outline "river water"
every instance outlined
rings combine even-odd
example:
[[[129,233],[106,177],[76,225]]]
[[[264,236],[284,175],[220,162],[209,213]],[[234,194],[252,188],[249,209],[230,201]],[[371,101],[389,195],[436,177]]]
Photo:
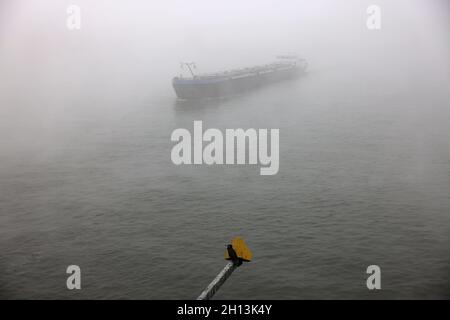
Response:
[[[7,74],[27,74],[27,79],[3,77],[2,82],[15,90],[3,89],[0,125],[0,298],[195,299],[226,263],[223,257],[226,244],[235,236],[243,237],[253,252],[254,260],[238,269],[216,295],[221,299],[398,298],[450,298],[450,122],[448,77],[434,78],[435,69],[398,58],[385,67],[373,66],[367,61],[332,61],[326,54],[311,60],[308,74],[298,80],[275,84],[237,97],[211,101],[193,102],[177,101],[170,84],[171,72],[152,77],[149,67],[134,66],[131,71],[120,67],[120,58],[108,70],[100,58],[89,65],[71,66],[62,73],[73,57],[87,54],[76,49],[62,59],[56,54],[43,63],[47,69],[29,62],[29,68],[16,71],[6,70]],[[203,128],[278,128],[280,132],[280,170],[276,176],[261,176],[256,165],[225,166],[187,165],[175,166],[170,159],[172,131],[179,127],[192,131],[194,120],[203,120]],[[66,287],[66,267],[77,264],[82,269],[82,291],[69,291]],[[368,265],[380,265],[382,290],[370,292],[366,286]],[[130,66],[132,57],[123,63]],[[76,48],[73,41],[66,46]]]

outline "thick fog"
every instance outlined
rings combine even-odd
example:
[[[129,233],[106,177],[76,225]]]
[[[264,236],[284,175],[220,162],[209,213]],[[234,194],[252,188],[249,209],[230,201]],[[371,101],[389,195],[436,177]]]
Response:
[[[306,0],[297,1],[259,0],[130,0],[0,0],[0,253],[0,297],[74,298],[73,291],[65,289],[65,268],[75,262],[87,270],[87,289],[81,292],[80,298],[195,298],[223,264],[223,246],[235,235],[243,235],[256,253],[252,268],[232,277],[247,284],[224,287],[222,298],[374,298],[365,287],[364,271],[369,264],[379,264],[388,270],[382,276],[391,286],[376,297],[400,298],[449,297],[449,253],[450,93],[450,2],[446,0]],[[171,133],[175,128],[191,128],[194,120],[203,120],[206,126],[218,128],[280,128],[280,173],[265,180],[250,166],[176,166],[170,161]],[[178,101],[170,81],[181,73],[180,62],[196,62],[198,74],[269,63],[282,54],[296,54],[310,62],[307,74],[299,79],[268,86],[251,94],[223,101],[186,103]],[[369,6],[379,5],[381,22],[379,31],[367,28]],[[81,29],[68,30],[69,5],[81,8]]]
[[[414,69],[429,73],[441,81],[448,80],[449,60],[449,5],[447,1],[352,1],[177,1],[82,1],[3,1],[0,5],[0,54],[2,89],[15,96],[27,89],[33,90],[50,83],[56,85],[55,90],[67,89],[80,78],[89,81],[91,71],[104,76],[106,82],[116,82],[118,77],[125,79],[121,84],[149,88],[164,87],[174,74],[179,74],[179,61],[195,61],[200,72],[266,63],[279,54],[296,53],[308,59],[313,69],[329,67],[342,67],[347,77],[362,68],[368,71],[388,72],[402,76]],[[69,31],[66,26],[67,8],[71,3],[81,7],[81,30]],[[381,30],[371,31],[366,28],[367,8],[374,3],[381,7]]]
[[[19,150],[26,150],[36,144],[38,140],[55,139],[52,129],[62,118],[67,119],[74,112],[83,112],[76,103],[85,98],[94,102],[85,107],[90,110],[101,107],[95,101],[102,98],[103,104],[130,104],[129,98],[147,100],[160,97],[175,97],[169,81],[181,72],[180,61],[196,61],[199,73],[249,66],[270,62],[279,54],[294,53],[308,59],[311,72],[331,70],[337,75],[348,95],[352,95],[351,89],[344,86],[346,79],[357,78],[368,86],[379,86],[380,90],[402,92],[413,99],[427,88],[445,95],[450,79],[449,5],[447,1],[376,1],[381,10],[381,30],[370,30],[365,26],[369,15],[365,12],[373,1],[131,1],[31,1],[3,0],[0,4],[0,140],[2,158],[14,161]],[[66,25],[68,17],[67,9],[72,3],[81,7],[81,30],[69,30]],[[104,107],[105,116],[112,113],[110,108]],[[324,94],[328,86],[324,83]]]
[[[15,159],[16,151],[34,146],[38,139],[50,139],[60,118],[68,118],[75,108],[76,102],[91,97],[94,102],[88,109],[96,108],[95,99],[111,100],[111,104],[127,104],[130,97],[143,100],[163,96],[173,96],[170,80],[180,73],[180,61],[196,61],[199,73],[249,66],[270,62],[279,54],[294,53],[308,59],[311,71],[333,70],[343,85],[350,77],[359,79],[368,86],[379,86],[381,90],[403,92],[412,99],[427,90],[438,90],[445,100],[450,77],[449,6],[448,1],[376,1],[381,10],[381,30],[369,30],[366,25],[368,17],[366,10],[373,3],[369,1],[135,1],[31,1],[3,0],[0,5],[0,125],[2,157]],[[66,22],[68,18],[67,7],[76,3],[81,9],[81,30],[68,30]],[[102,111],[109,115],[109,108]],[[324,82],[324,93],[328,90]]]

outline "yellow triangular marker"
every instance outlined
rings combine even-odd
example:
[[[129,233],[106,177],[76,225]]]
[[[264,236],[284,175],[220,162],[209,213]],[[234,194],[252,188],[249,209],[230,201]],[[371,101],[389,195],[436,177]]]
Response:
[[[253,255],[243,239],[239,237],[237,237],[232,240],[231,244],[237,255],[240,258],[244,261],[248,262],[252,260]],[[230,259],[227,249],[225,252],[225,259],[228,260]]]

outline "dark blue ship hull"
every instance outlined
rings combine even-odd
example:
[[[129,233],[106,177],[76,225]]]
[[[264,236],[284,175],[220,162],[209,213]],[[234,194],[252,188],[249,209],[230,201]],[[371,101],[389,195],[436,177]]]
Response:
[[[243,93],[263,86],[269,84],[295,78],[301,75],[305,72],[305,66],[293,65],[294,66],[283,67],[261,71],[251,72],[228,76],[222,74],[221,76],[213,77],[173,78],[173,86],[178,98],[183,99],[196,99],[213,98],[226,97]]]

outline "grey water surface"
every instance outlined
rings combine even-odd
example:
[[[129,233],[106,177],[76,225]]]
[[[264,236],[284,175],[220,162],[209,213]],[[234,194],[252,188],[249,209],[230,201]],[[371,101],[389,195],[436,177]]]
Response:
[[[312,5],[309,12],[325,12],[325,16],[296,16],[287,4],[271,12],[269,4],[261,9],[265,17],[290,14],[282,26],[297,29],[295,36],[279,26],[259,39],[246,31],[227,34],[221,24],[200,18],[200,22],[156,8],[168,18],[143,10],[144,2],[122,8],[117,2],[110,11],[83,1],[85,14],[81,31],[66,31],[64,2],[45,8],[6,1],[3,8],[11,18],[1,21],[0,87],[0,298],[184,299],[195,299],[225,264],[225,246],[234,236],[242,236],[253,251],[254,260],[238,269],[215,296],[219,299],[311,299],[450,298],[450,145],[449,42],[434,15],[446,14],[434,6],[429,14],[402,16],[404,7],[386,4],[385,23],[378,32],[365,29],[365,1],[349,6],[319,10]],[[202,119],[204,128],[278,128],[280,132],[280,171],[274,176],[260,176],[258,165],[174,165],[171,160],[171,132],[177,128],[193,129],[193,121]],[[299,51],[310,63],[308,74],[296,80],[275,84],[238,96],[213,101],[178,101],[171,87],[171,78],[177,74],[179,62],[187,55],[211,71],[262,62],[280,50]],[[66,267],[79,264],[82,274],[82,290],[71,291],[66,288]],[[369,291],[366,286],[368,265],[380,265],[382,290]],[[204,30],[197,23],[211,23],[212,29]],[[429,1],[437,6],[449,7],[445,2]],[[188,27],[174,23],[179,17]]]

